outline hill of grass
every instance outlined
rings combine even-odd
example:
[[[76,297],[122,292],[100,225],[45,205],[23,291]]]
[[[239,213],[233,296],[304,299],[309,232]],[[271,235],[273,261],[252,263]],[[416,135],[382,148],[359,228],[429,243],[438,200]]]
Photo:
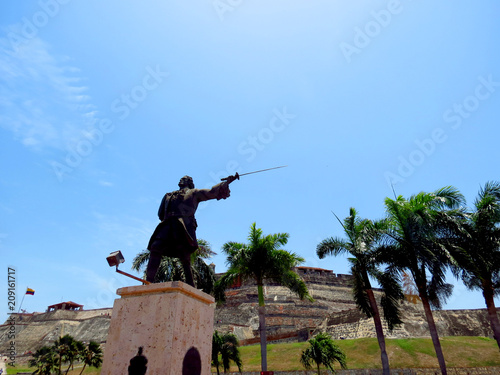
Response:
[[[467,367],[500,366],[500,356],[498,347],[495,340],[483,337],[441,337],[441,343],[445,357],[447,367]],[[407,339],[387,339],[386,344],[391,368],[439,368],[432,343],[431,338],[409,338]],[[338,340],[334,342],[346,353],[348,369],[374,368],[381,368],[379,347],[376,338],[365,338],[350,340]],[[301,352],[309,345],[306,341],[301,343],[292,343],[272,344],[268,345],[268,370],[273,371],[295,371],[304,369],[300,363]],[[239,348],[243,359],[244,371],[260,371],[260,345],[252,345]],[[237,367],[232,367],[231,371],[237,372]]]

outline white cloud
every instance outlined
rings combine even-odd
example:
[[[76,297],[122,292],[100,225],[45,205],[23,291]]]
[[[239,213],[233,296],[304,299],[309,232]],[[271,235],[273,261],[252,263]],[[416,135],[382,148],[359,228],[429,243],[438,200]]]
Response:
[[[114,184],[108,181],[104,181],[102,180],[98,182],[100,183],[99,184],[102,186],[108,187],[112,187],[113,185]]]
[[[92,212],[99,230],[98,237],[98,244],[95,245],[101,248],[124,248],[137,249],[137,253],[141,250],[146,248],[150,237],[157,223],[151,221],[141,220],[133,217],[125,216],[114,216],[102,214],[98,212]]]
[[[118,287],[125,286],[125,283],[112,272],[105,278],[100,275],[91,269],[80,267],[74,266],[70,266],[67,271],[68,275],[75,276],[90,288],[105,289],[115,291]]]
[[[76,278],[80,285],[85,285],[85,293],[80,293],[76,295],[81,299],[77,302],[84,304],[85,309],[94,309],[99,308],[112,307],[113,303],[116,298],[116,289],[130,285],[129,279],[117,274],[111,268],[109,274],[104,278],[93,270],[85,268],[73,266],[68,268],[68,274]]]
[[[50,47],[41,39],[36,37],[13,51],[10,47],[9,41],[5,38],[0,38],[0,103],[2,110],[0,117],[0,127],[12,132],[17,140],[30,149],[39,151],[49,148],[64,150],[67,146],[81,137],[84,130],[89,128],[95,119],[96,113],[95,108],[88,93],[88,87],[82,84],[83,80],[79,69],[68,64],[68,58],[51,54]]]

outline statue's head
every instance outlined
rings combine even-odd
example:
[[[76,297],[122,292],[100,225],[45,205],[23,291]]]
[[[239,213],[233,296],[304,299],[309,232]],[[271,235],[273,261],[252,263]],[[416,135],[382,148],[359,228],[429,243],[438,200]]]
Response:
[[[189,176],[186,175],[180,179],[178,186],[182,189],[184,188],[188,188],[193,189],[194,187],[193,179]]]

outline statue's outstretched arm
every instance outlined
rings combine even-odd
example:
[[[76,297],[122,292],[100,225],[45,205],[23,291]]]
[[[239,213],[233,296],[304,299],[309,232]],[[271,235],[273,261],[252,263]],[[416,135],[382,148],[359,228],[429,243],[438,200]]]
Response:
[[[196,194],[198,202],[214,199],[220,200],[221,199],[225,199],[230,196],[229,183],[231,183],[227,181],[222,182],[215,185],[210,189],[198,189]]]

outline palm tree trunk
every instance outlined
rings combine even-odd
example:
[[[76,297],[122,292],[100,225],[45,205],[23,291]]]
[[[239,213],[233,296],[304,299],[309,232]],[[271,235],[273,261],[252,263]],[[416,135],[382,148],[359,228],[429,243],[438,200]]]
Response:
[[[262,283],[258,285],[258,290],[259,306],[258,310],[259,316],[259,328],[261,351],[261,371],[267,371],[267,339],[266,332],[265,311],[265,307],[263,289]]]
[[[84,363],[84,365],[79,375],[83,374],[84,371],[86,367],[86,363]]]
[[[383,375],[390,375],[390,369],[388,356],[386,350],[385,338],[384,335],[379,311],[374,294],[372,289],[366,289],[366,290],[373,313],[373,318],[375,326],[376,333],[381,354],[381,359],[383,370]]]
[[[70,369],[73,370],[74,370],[74,365],[73,360],[71,360],[69,365],[65,373],[65,375],[67,375]]]
[[[498,318],[497,311],[494,301],[494,296],[493,289],[491,281],[487,282],[483,282],[483,295],[487,308],[489,321],[494,335],[494,337],[497,342],[498,347],[500,348],[500,323]]]
[[[426,318],[429,328],[430,333],[435,350],[437,358],[442,375],[447,375],[447,371],[445,361],[436,327],[432,312],[426,293],[418,292],[421,299],[423,305]],[[419,286],[419,291],[422,289]]]

